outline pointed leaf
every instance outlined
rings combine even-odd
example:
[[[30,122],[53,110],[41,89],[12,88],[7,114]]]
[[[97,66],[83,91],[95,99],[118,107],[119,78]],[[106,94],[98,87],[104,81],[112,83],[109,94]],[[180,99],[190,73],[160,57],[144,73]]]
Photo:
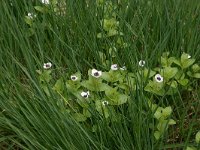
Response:
[[[81,122],[83,122],[87,120],[87,119],[83,114],[79,113],[76,113],[72,115],[76,121]]]
[[[161,135],[162,134],[158,131],[155,131],[154,134],[155,139],[158,140],[160,139]]]
[[[170,125],[175,125],[176,123],[176,121],[172,119],[170,119],[168,123]]]
[[[199,145],[200,141],[200,131],[196,134],[195,139],[196,143],[198,143]]]
[[[162,110],[162,115],[166,118],[170,116],[172,112],[172,108],[170,106],[165,108]]]
[[[46,7],[38,6],[33,7],[38,11],[42,13],[44,13],[48,12],[48,9]]]

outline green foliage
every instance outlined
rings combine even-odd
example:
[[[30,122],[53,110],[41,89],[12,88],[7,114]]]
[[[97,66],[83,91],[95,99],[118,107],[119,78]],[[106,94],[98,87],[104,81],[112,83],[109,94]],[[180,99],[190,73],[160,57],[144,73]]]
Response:
[[[58,93],[58,96],[64,97],[64,100],[67,100],[68,106],[66,106],[67,111],[71,114],[73,118],[79,122],[87,122],[89,123],[91,127],[95,125],[88,122],[90,117],[92,118],[94,114],[90,113],[90,110],[95,108],[98,113],[104,118],[113,120],[116,117],[111,117],[113,113],[110,112],[110,110],[117,111],[118,107],[129,103],[131,94],[136,92],[135,84],[136,84],[135,80],[138,78],[137,82],[141,84],[146,80],[147,84],[144,88],[145,92],[147,98],[149,93],[153,95],[164,96],[165,94],[174,96],[176,92],[182,89],[187,89],[190,85],[188,79],[192,76],[187,76],[187,70],[192,70],[197,74],[200,70],[197,64],[191,65],[195,62],[187,60],[189,64],[182,66],[177,63],[178,59],[174,57],[168,57],[170,53],[165,53],[161,58],[161,62],[163,66],[160,68],[149,69],[145,67],[141,69],[137,72],[129,72],[126,70],[121,70],[117,67],[112,69],[113,64],[108,72],[104,72],[93,69],[88,70],[88,79],[85,80],[81,78],[81,74],[79,71],[71,76],[71,80],[67,80],[65,84],[63,78],[58,79],[55,83],[52,88],[54,91]],[[162,107],[157,104],[153,103],[149,97],[148,102],[148,106],[153,114],[153,116],[156,120],[156,129],[154,129],[154,136],[157,141],[162,137],[163,137],[169,127],[169,126],[177,124],[175,120],[171,119],[172,113],[172,106]],[[45,70],[43,71],[37,71],[39,74],[39,81],[43,84],[43,82],[50,83],[51,78],[51,70]],[[188,54],[184,53],[181,57],[181,59],[189,59]],[[66,89],[70,92],[68,95],[63,94],[64,89]],[[45,86],[43,87],[46,92],[49,89]],[[121,114],[117,112],[116,116],[120,116]],[[198,133],[197,135],[196,141],[198,141]],[[75,107],[71,106],[72,102]],[[49,91],[45,93],[49,95]]]
[[[196,142],[197,147],[195,147],[193,146],[193,147],[188,146],[186,150],[197,150],[200,147],[199,143],[200,144],[200,131],[199,131],[196,133],[196,136],[195,136],[195,142]],[[198,147],[198,148],[197,148]]]
[[[193,59],[199,59],[199,39],[200,5],[199,0],[185,0],[183,4],[181,0],[174,1],[126,0],[85,0],[50,0],[50,4],[43,4],[41,0],[25,1],[17,1],[5,0],[0,2],[0,80],[0,147],[4,149],[98,149],[122,149],[126,150],[133,149],[141,150],[146,149],[184,149],[188,146],[192,149],[199,149],[199,145],[191,138],[199,127],[199,91],[198,80],[200,76],[200,66]],[[98,78],[91,75],[91,71],[87,76],[88,69],[93,67],[102,70],[102,74]],[[47,61],[54,63],[52,69],[42,69],[38,66]],[[121,66],[126,66],[127,70],[120,69],[116,70],[108,70],[111,64],[117,64]],[[138,65],[139,59],[146,60],[143,66]]]
[[[200,142],[200,131],[198,132],[197,133],[195,137],[195,140],[198,145]]]

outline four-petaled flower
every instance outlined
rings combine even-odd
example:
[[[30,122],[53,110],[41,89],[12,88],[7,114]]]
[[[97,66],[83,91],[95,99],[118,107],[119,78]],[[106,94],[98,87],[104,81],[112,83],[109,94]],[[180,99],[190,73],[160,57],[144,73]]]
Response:
[[[49,0],[42,0],[40,1],[44,4],[50,4]]]
[[[144,67],[145,63],[145,61],[144,60],[140,60],[139,62],[139,66]]]
[[[50,62],[46,63],[44,63],[43,68],[46,69],[50,69],[52,67],[52,63]]]
[[[91,75],[96,78],[98,78],[102,75],[102,71],[99,71],[95,69],[92,69],[92,71]]]
[[[78,80],[78,77],[75,75],[71,75],[71,80],[74,81]]]
[[[110,103],[107,101],[103,101],[102,104],[104,106],[106,106]]]
[[[84,98],[88,98],[90,94],[89,91],[85,92],[83,92],[85,91],[81,92],[81,96]]]
[[[111,70],[118,70],[118,65],[117,64],[113,64],[112,66],[111,64]]]
[[[158,83],[163,82],[163,78],[160,74],[156,74],[155,77],[156,82],[160,82]]]

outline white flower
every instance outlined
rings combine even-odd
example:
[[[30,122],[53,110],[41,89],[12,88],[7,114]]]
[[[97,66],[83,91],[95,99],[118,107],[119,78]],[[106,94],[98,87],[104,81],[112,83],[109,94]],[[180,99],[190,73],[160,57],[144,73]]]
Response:
[[[44,69],[48,69],[52,67],[52,63],[50,62],[46,63],[44,63],[43,67]]]
[[[102,75],[102,71],[99,71],[95,69],[92,69],[92,71],[91,75],[94,77],[98,78]]]
[[[163,82],[163,78],[160,74],[156,74],[155,77],[156,82],[160,82],[158,83]]]
[[[85,92],[83,92],[85,91],[81,92],[81,96],[84,98],[88,98],[90,94],[89,91]]]
[[[111,70],[118,70],[118,65],[117,64],[113,64],[112,66],[111,64]]]
[[[36,15],[32,13],[29,12],[28,15],[29,18],[32,19],[36,17]]]
[[[71,75],[71,80],[74,81],[78,80],[78,77],[75,75]]]
[[[49,0],[42,0],[40,1],[44,4],[50,4]]]
[[[103,101],[102,104],[104,106],[108,105],[110,103],[107,101]]]
[[[188,53],[188,59],[192,58],[191,57]]]
[[[126,70],[127,69],[126,66],[124,66],[119,69],[121,70]]]
[[[145,63],[145,61],[144,60],[140,60],[139,62],[139,66],[144,67]]]

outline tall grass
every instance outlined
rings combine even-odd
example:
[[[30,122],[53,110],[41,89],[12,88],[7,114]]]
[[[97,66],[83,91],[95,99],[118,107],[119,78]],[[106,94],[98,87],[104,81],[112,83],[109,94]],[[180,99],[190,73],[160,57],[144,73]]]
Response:
[[[35,22],[35,34],[29,38],[28,33],[28,25],[25,23],[24,18],[28,12],[35,12],[34,6],[42,4],[38,1],[28,1],[24,0],[18,1],[5,1],[1,0],[0,4],[0,118],[0,145],[1,149],[13,149],[17,148],[28,149],[120,149],[124,150],[133,149],[139,150],[170,149],[184,149],[189,145],[193,145],[194,135],[199,128],[199,109],[200,105],[199,96],[199,85],[194,83],[195,90],[188,95],[180,95],[169,98],[164,96],[159,103],[166,103],[174,107],[174,116],[177,121],[177,125],[169,130],[169,133],[159,141],[155,141],[153,133],[150,129],[153,121],[151,111],[144,112],[143,107],[146,102],[146,98],[143,94],[143,92],[139,86],[136,94],[132,96],[132,100],[128,107],[121,107],[119,110],[123,115],[120,122],[111,122],[109,123],[98,114],[90,120],[97,123],[98,132],[92,132],[87,128],[87,124],[78,123],[69,116],[65,111],[64,105],[57,105],[58,96],[52,94],[51,97],[46,96],[38,83],[36,70],[42,68],[43,63],[50,61],[56,71],[55,78],[61,76],[65,76],[65,72],[72,73],[79,71],[86,75],[89,68],[109,69],[103,66],[99,52],[105,52],[110,64],[117,63],[121,65],[125,64],[129,71],[136,71],[139,59],[145,59],[148,67],[156,66],[162,53],[169,50],[173,56],[179,56],[183,51],[188,53],[198,60],[200,52],[200,36],[199,32],[200,28],[200,4],[199,0],[165,0],[133,0],[117,2],[113,0],[113,3],[118,3],[117,15],[120,22],[120,30],[124,33],[123,40],[130,45],[126,48],[118,49],[114,58],[101,46],[106,43],[112,46],[114,43],[114,39],[100,40],[96,38],[98,32],[102,30],[100,19],[96,14],[102,15],[103,9],[97,8],[96,2],[92,0],[85,1],[73,0],[66,0],[65,11],[65,15],[61,16],[52,12],[48,14],[39,14]]]

